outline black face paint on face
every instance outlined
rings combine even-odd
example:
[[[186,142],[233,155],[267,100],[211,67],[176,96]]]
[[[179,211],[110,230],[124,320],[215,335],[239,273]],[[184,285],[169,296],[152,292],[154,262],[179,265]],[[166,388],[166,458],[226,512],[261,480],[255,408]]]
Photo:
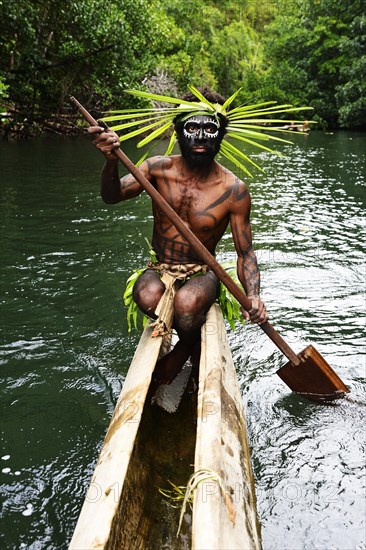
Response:
[[[183,127],[183,133],[185,137],[191,140],[196,139],[214,139],[218,137],[219,133],[219,125],[216,120],[211,117],[198,116],[189,118],[185,123]]]
[[[178,141],[181,151],[183,157],[192,168],[204,168],[211,164],[219,150],[222,138],[219,131],[220,125],[218,121],[213,117],[202,115],[199,115],[190,117],[184,124],[182,130],[178,134]]]

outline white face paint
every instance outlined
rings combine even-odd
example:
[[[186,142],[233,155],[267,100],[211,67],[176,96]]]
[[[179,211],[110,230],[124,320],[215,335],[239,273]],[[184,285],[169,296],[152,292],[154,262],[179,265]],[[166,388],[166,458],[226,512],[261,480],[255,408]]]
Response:
[[[219,133],[219,129],[220,125],[213,117],[201,115],[190,117],[186,122],[183,127],[183,135],[188,139],[214,139],[218,137]]]

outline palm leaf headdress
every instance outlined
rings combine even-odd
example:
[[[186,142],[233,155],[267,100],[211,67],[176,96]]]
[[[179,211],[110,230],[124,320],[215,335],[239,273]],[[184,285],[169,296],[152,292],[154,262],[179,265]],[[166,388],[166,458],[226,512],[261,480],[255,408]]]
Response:
[[[295,107],[290,104],[279,105],[273,101],[241,106],[229,110],[230,106],[239,93],[240,89],[227,99],[223,105],[209,102],[194,86],[189,84],[188,88],[198,101],[187,101],[173,97],[161,95],[135,90],[126,90],[126,92],[136,97],[164,103],[172,106],[166,107],[158,107],[112,111],[111,115],[103,118],[105,122],[119,122],[119,124],[109,127],[115,132],[125,132],[119,138],[121,142],[145,134],[143,138],[136,144],[138,148],[149,145],[148,149],[138,161],[138,165],[146,159],[171,127],[176,119],[185,120],[195,115],[208,115],[217,118],[219,114],[225,116],[228,121],[224,138],[221,143],[220,153],[248,175],[253,176],[246,165],[251,165],[262,170],[250,157],[232,143],[231,139],[241,142],[281,156],[281,154],[262,143],[271,140],[287,143],[293,143],[285,139],[272,135],[266,132],[287,132],[287,129],[263,125],[275,123],[303,123],[299,120],[285,120],[271,117],[283,113],[293,113],[312,108],[308,107]],[[174,130],[164,155],[170,155],[178,138]]]

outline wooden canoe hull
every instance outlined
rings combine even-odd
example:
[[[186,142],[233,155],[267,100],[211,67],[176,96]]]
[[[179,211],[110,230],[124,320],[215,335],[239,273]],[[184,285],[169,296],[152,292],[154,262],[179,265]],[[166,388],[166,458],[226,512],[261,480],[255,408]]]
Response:
[[[151,328],[147,327],[142,336],[129,370],[106,436],[70,545],[70,550],[114,549],[130,548],[136,550],[151,548],[190,549],[255,549],[260,548],[253,479],[240,394],[220,309],[215,304],[208,314],[202,333],[202,348],[198,392],[193,390],[193,382],[189,383],[176,413],[170,414],[155,405],[151,405],[150,381],[162,343],[162,337],[151,338]],[[171,508],[158,489],[169,489],[169,481],[178,486],[185,486],[193,472],[202,468],[209,468],[217,472],[223,482],[225,493],[214,483],[199,485],[195,493],[193,511],[187,510],[180,534],[176,536],[180,510]]]
[[[221,482],[210,479],[199,484],[194,496],[192,535],[192,549],[197,550],[256,549],[260,548],[260,532],[256,509],[255,489],[243,407],[235,369],[230,351],[220,308],[214,303],[207,316],[207,320],[202,331],[202,343],[199,382],[196,449],[195,454],[195,470],[206,469],[217,473]]]
[[[96,549],[113,548],[109,541],[116,538],[111,528],[115,529],[116,521],[121,514],[119,505],[124,487],[127,473],[131,460],[152,375],[162,344],[162,337],[151,338],[152,327],[147,327],[142,336],[128,372],[105,438],[94,473],[70,544],[70,549]]]
[[[156,548],[188,548],[183,541],[190,536],[190,521],[185,523],[178,539],[176,537],[177,527],[179,520],[179,510],[170,507],[160,493],[158,489],[170,489],[169,479],[178,485],[184,485],[193,469],[195,441],[195,427],[196,395],[187,393],[181,403],[177,413],[183,421],[177,431],[177,417],[156,406],[150,406],[148,399],[144,409],[129,466],[127,471],[121,496],[110,530],[110,535],[105,548],[116,550],[126,549],[141,550]]]

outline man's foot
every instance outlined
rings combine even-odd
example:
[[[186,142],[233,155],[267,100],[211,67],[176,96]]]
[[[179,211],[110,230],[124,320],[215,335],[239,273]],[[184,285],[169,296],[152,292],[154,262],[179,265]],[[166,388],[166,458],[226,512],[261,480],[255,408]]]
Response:
[[[190,347],[185,343],[178,341],[173,350],[157,361],[157,363],[153,375],[153,382],[159,385],[162,384],[170,384],[176,377],[182,369],[184,365],[191,353]]]

